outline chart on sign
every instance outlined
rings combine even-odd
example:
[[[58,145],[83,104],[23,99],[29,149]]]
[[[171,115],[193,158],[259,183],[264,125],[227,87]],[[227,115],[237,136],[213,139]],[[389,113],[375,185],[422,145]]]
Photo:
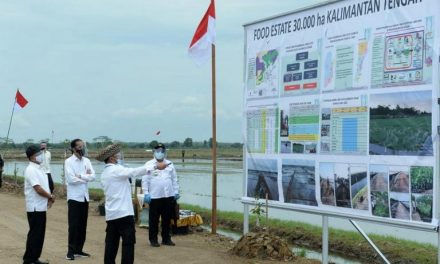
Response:
[[[366,96],[361,96],[359,97],[325,99],[321,117],[321,153],[344,154],[366,154],[368,147],[368,108],[366,105]],[[342,107],[338,106],[342,103],[346,105],[351,104],[351,106]]]
[[[249,153],[264,153],[268,154],[273,153],[278,153],[279,118],[278,108],[261,108],[257,109],[251,110],[247,112],[247,145]]]

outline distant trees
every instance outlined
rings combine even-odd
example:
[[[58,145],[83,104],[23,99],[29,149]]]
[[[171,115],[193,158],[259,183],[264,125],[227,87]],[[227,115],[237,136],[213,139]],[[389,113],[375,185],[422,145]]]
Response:
[[[186,147],[191,148],[193,145],[193,139],[191,138],[186,138],[183,143],[183,146]]]
[[[431,113],[425,111],[421,111],[419,110],[414,107],[407,107],[403,108],[399,105],[397,105],[393,110],[388,104],[387,106],[379,105],[378,106],[374,108],[370,108],[370,113],[371,119],[393,118],[398,118],[408,116],[417,116],[430,115]]]

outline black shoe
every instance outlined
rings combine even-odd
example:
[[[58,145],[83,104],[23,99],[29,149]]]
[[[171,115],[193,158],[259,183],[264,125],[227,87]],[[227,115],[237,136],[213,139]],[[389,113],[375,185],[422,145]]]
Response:
[[[164,245],[171,246],[175,246],[175,244],[172,240],[168,240],[166,241],[162,241],[163,246]]]
[[[81,251],[82,252],[76,253],[75,252],[74,257],[78,257],[85,258],[92,256],[91,255],[85,252]]]
[[[160,244],[156,241],[150,241],[150,245],[153,247],[160,247]]]
[[[75,260],[75,258],[74,254],[68,253],[66,256],[66,260]]]
[[[43,262],[39,260],[36,261],[31,263],[34,264],[49,264],[49,262]]]

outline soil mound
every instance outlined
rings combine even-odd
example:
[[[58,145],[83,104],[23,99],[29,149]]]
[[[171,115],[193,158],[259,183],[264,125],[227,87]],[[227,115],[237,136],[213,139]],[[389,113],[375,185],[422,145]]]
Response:
[[[294,256],[292,252],[288,246],[287,242],[283,240],[279,237],[266,233],[255,233],[251,232],[241,237],[241,238],[231,250],[232,254],[243,257],[252,258],[267,259],[287,261],[293,260]]]

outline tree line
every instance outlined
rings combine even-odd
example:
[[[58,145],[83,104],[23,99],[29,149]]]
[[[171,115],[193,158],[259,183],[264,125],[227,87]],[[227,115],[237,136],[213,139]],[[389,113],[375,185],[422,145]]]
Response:
[[[106,136],[99,136],[92,139],[92,141],[86,141],[87,148],[92,149],[99,149],[116,142],[121,143],[124,147],[132,149],[152,149],[158,142],[156,139],[149,142],[128,142],[116,140]],[[32,144],[38,144],[42,142],[47,142],[52,149],[66,149],[70,147],[70,141],[73,139],[67,139],[54,143],[47,138],[38,140],[32,139],[27,139],[26,141],[18,143],[9,138],[7,143],[5,138],[0,137],[0,148],[23,149]],[[195,149],[212,148],[212,138],[201,141],[195,141],[189,137],[181,141],[162,142],[170,149]],[[231,143],[227,143],[217,142],[217,148],[242,148],[243,144],[239,142]]]

